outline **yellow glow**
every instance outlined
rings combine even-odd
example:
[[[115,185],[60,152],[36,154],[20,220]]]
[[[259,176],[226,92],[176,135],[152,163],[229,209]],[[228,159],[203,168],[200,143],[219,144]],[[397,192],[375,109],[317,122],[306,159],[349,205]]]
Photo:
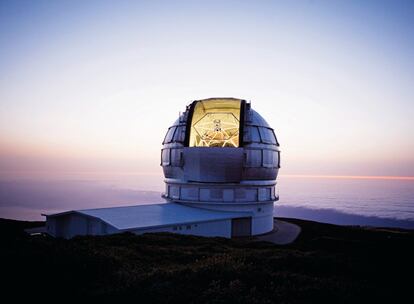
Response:
[[[189,146],[192,147],[239,147],[240,109],[241,101],[237,99],[207,99],[209,100],[198,101],[195,106],[192,119]]]

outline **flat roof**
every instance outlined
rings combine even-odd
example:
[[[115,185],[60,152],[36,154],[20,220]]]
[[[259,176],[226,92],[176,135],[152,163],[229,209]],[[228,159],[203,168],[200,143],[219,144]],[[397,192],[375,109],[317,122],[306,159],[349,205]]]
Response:
[[[163,203],[159,204],[141,205],[119,207],[101,208],[97,209],[77,210],[55,214],[47,215],[52,217],[64,215],[72,212],[98,218],[119,230],[126,230],[144,228],[152,228],[160,226],[164,226],[184,224],[212,221],[251,216],[251,212],[236,212],[216,211],[190,207],[175,203]]]

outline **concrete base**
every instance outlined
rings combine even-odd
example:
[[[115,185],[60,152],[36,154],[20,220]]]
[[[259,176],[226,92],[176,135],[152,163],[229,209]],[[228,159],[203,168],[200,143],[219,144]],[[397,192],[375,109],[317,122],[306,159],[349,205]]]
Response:
[[[256,237],[258,240],[271,242],[280,245],[285,245],[294,242],[299,235],[301,231],[301,227],[294,224],[279,220],[274,219],[274,229],[270,232]]]

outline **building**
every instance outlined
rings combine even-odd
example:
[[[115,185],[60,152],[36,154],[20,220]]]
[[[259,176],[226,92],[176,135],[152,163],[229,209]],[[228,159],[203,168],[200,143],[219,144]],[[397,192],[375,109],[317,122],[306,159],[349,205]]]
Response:
[[[102,235],[115,233],[128,232],[139,234],[151,232],[166,232],[207,236],[233,237],[245,233],[231,228],[243,221],[247,221],[251,214],[239,212],[220,212],[188,207],[175,203],[158,204],[118,207],[71,211],[48,216],[48,225],[47,229],[54,232],[54,236],[61,237],[70,238],[77,235]]]
[[[259,114],[252,109],[250,104],[243,100],[232,98],[211,98],[192,102],[168,130],[163,142],[161,153],[161,164],[165,177],[166,188],[163,197],[168,203],[159,204],[70,211],[62,213],[47,215],[47,231],[51,236],[68,238],[78,235],[102,235],[129,231],[138,234],[148,232],[168,232],[206,236],[232,237],[264,234],[273,230],[273,202],[279,199],[275,191],[276,179],[280,165],[279,145],[273,130]]]

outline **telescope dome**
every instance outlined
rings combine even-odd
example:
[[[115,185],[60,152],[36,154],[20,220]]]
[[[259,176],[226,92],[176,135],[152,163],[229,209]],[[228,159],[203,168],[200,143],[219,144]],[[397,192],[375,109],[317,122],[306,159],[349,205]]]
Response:
[[[163,195],[165,200],[209,209],[231,211],[253,211],[261,213],[256,220],[257,224],[261,215],[267,214],[267,222],[252,226],[253,234],[262,233],[273,229],[273,202],[278,200],[275,189],[277,176],[280,165],[280,157],[279,144],[273,130],[263,118],[251,108],[251,104],[242,99],[230,98],[210,98],[192,102],[168,130],[163,142],[163,146],[161,154],[161,164],[165,177],[166,189]]]

